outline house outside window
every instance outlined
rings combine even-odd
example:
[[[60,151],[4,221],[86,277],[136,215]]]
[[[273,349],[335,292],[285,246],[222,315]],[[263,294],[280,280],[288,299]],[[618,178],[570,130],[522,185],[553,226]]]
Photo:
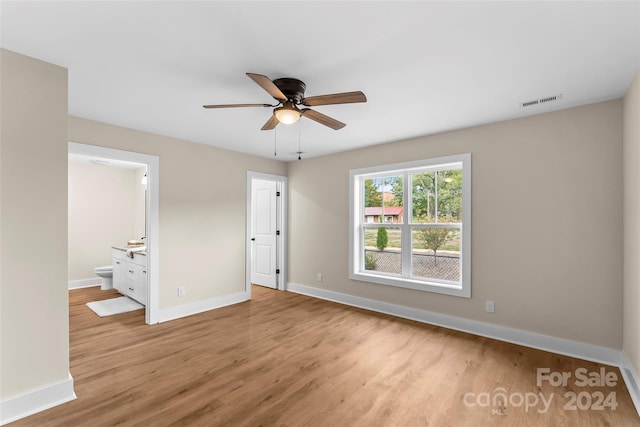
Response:
[[[401,206],[387,206],[384,210],[384,217],[383,214],[383,209],[381,206],[377,207],[372,206],[364,208],[365,222],[368,223],[398,223],[402,221],[403,207]],[[382,217],[384,219],[382,222]]]
[[[350,279],[466,297],[470,297],[471,176],[471,154],[458,155],[354,170],[350,171]]]

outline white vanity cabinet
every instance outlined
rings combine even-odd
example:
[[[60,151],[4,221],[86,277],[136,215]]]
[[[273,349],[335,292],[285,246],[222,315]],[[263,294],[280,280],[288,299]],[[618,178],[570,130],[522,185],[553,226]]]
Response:
[[[136,264],[135,259],[131,261],[127,261],[127,276],[125,294],[146,306],[146,281],[147,269],[146,265]]]
[[[113,284],[114,288],[124,295],[128,296],[146,306],[147,292],[147,270],[146,255],[138,253],[134,253],[133,259],[127,256],[125,250],[112,249],[113,265]]]
[[[113,276],[113,287],[122,293],[123,293],[126,288],[127,269],[126,265],[127,261],[127,256],[125,252],[120,250],[113,249],[112,252]]]

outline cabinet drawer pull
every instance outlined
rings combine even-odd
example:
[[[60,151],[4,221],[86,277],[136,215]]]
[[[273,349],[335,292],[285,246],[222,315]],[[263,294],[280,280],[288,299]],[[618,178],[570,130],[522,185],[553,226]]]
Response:
[[[129,270],[129,273],[134,273],[134,271],[133,270]]]
[[[128,289],[132,291],[135,289],[130,287]]]
[[[115,263],[119,265],[121,263],[119,261],[115,261],[117,262]]]
[[[145,270],[143,270],[143,273],[145,274],[148,272]]]

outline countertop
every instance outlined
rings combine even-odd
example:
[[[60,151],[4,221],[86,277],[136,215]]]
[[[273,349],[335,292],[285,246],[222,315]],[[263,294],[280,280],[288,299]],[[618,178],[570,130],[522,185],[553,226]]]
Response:
[[[134,249],[139,248],[139,246],[129,246],[131,247],[123,246],[112,246],[113,249],[118,250],[125,252]],[[146,256],[146,251],[135,251],[134,253]]]

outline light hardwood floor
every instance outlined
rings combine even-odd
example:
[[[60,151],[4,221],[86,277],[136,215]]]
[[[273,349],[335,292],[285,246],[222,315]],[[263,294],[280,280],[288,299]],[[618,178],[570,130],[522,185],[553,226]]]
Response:
[[[157,325],[145,326],[143,310],[101,319],[85,306],[86,302],[118,296],[114,291],[100,291],[98,287],[70,291],[70,363],[78,399],[11,424],[15,426],[375,426],[640,426],[640,422],[618,369],[558,355],[298,295],[254,286],[252,301]],[[575,384],[576,368],[598,373],[601,367],[617,376],[617,386],[579,387]],[[549,368],[551,372],[572,372],[566,387],[536,384],[536,368]],[[616,409],[582,410],[578,407],[597,403],[599,393],[615,393]],[[570,400],[564,394],[573,392],[580,397],[575,410],[565,409]],[[526,409],[519,397],[533,401],[538,395],[539,405]],[[540,396],[550,403],[546,412]],[[507,400],[500,399],[502,388]]]

